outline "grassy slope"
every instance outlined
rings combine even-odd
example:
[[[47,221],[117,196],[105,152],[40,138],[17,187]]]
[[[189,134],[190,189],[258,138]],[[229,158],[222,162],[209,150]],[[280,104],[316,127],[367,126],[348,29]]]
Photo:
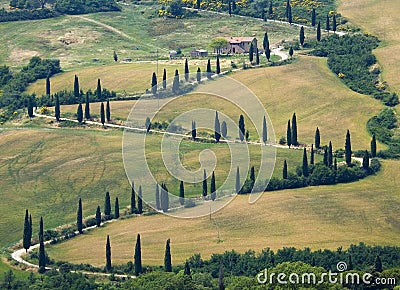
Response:
[[[298,122],[299,141],[309,144],[314,143],[314,133],[317,126],[320,127],[322,144],[328,144],[332,139],[334,149],[343,148],[346,130],[350,129],[352,136],[352,144],[354,149],[368,149],[371,136],[367,133],[365,125],[368,119],[381,110],[381,103],[370,97],[353,92],[346,87],[326,66],[326,58],[300,57],[295,63],[288,66],[271,67],[241,71],[232,75],[233,78],[243,83],[255,93],[266,107],[274,126],[275,134],[278,141],[281,136],[286,136],[286,127],[287,121],[296,111]],[[173,102],[172,109],[167,110],[163,109],[163,120],[171,119],[178,111],[182,112],[196,106],[207,107],[219,110],[226,109],[235,121],[241,112],[232,106],[227,109],[228,105],[217,99],[192,97],[196,101],[186,102],[184,98]],[[111,102],[112,116],[120,120],[125,120],[135,102],[131,101],[123,102]],[[62,107],[62,111],[76,114],[76,105]],[[92,104],[91,111],[97,115],[99,111],[99,104]],[[254,132],[250,129],[250,136],[254,136]]]
[[[195,253],[200,253],[205,257],[228,250],[234,249],[242,252],[249,249],[260,250],[266,247],[277,249],[284,246],[309,247],[313,249],[327,248],[334,249],[363,241],[369,244],[398,244],[398,236],[400,229],[398,208],[400,204],[398,193],[400,189],[398,165],[400,161],[385,161],[382,172],[377,175],[356,183],[291,190],[264,194],[255,204],[249,205],[246,196],[239,196],[225,208],[212,216],[212,222],[208,217],[197,219],[176,219],[162,215],[137,217],[111,224],[47,250],[52,258],[70,261],[76,263],[88,263],[100,266],[104,265],[104,246],[106,235],[110,234],[114,263],[125,263],[132,259],[136,233],[141,233],[142,241],[142,256],[145,264],[161,265],[163,260],[165,239],[171,238],[173,263],[181,263]],[[218,243],[218,228],[223,242]]]
[[[266,28],[269,32],[270,42],[274,43],[286,39],[292,39],[298,37],[298,28],[294,27],[266,24],[261,21],[245,18],[222,16],[208,13],[196,18],[182,20],[162,19],[157,17],[149,18],[158,7],[130,5],[124,6],[122,12],[116,12],[92,14],[83,16],[111,26],[124,34],[124,35],[76,16],[67,16],[37,21],[0,23],[0,41],[5,44],[3,49],[0,53],[0,62],[14,67],[23,65],[32,55],[39,55],[45,57],[60,58],[63,69],[76,69],[89,66],[109,65],[113,63],[112,55],[114,50],[118,53],[120,60],[130,57],[134,60],[154,60],[158,48],[160,57],[167,58],[171,49],[182,48],[186,54],[193,48],[208,48],[211,38],[219,36],[257,36],[261,41]],[[68,45],[61,42],[61,38],[74,41]]]
[[[400,73],[400,67],[397,65],[400,61],[400,56],[398,52],[400,49],[400,41],[398,29],[400,25],[400,20],[398,16],[400,12],[400,6],[397,0],[369,0],[347,1],[341,0],[338,8],[340,12],[363,29],[366,32],[377,36],[384,42],[379,48],[374,51],[383,70],[382,76],[385,82],[386,81],[398,92],[400,92],[400,81],[398,77]]]

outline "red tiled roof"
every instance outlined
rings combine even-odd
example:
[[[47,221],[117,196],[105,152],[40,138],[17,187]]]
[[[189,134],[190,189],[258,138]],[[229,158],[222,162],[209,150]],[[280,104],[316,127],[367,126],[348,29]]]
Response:
[[[254,39],[254,37],[231,37],[227,38],[227,39],[230,44],[236,44],[244,42],[252,42]]]

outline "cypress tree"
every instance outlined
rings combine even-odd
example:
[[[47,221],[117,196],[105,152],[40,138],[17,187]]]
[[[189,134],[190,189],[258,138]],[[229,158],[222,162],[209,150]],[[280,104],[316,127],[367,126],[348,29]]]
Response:
[[[293,20],[292,19],[292,11],[291,6],[289,3],[288,10],[288,21],[291,25],[292,23]]]
[[[250,170],[250,175],[251,189],[254,187],[255,181],[255,170],[253,165]]]
[[[184,271],[184,275],[191,276],[191,272],[189,262],[187,261],[185,262]]]
[[[218,56],[217,54],[216,65],[216,73],[219,74],[221,73],[220,64],[219,54]]]
[[[50,96],[51,90],[50,78],[48,77],[46,77],[46,95],[49,96]]]
[[[249,132],[250,131],[246,130],[245,137],[246,141],[250,140],[249,139]]]
[[[144,213],[143,212],[143,205],[142,194],[142,190],[141,186],[139,186],[138,195],[138,209],[137,213],[140,214]]]
[[[267,131],[266,118],[264,115],[263,120],[263,125],[262,140],[265,145],[267,141]]]
[[[105,103],[101,102],[100,111],[101,122],[104,127],[105,120],[105,117],[104,104]]]
[[[134,271],[136,276],[138,276],[141,272],[142,274],[142,269],[141,252],[141,247],[140,234],[137,234],[137,238],[135,247],[134,260]]]
[[[289,50],[289,55],[292,60],[293,54],[294,52],[292,47],[290,47]]]
[[[29,238],[30,242],[32,239],[33,227],[32,220],[32,216],[33,215],[29,214]]]
[[[268,46],[265,50],[265,55],[269,63],[270,60],[271,54],[270,48]]]
[[[269,5],[268,14],[271,15],[273,14],[273,8],[272,3],[273,5],[272,0],[270,0],[269,3]]]
[[[110,105],[109,100],[107,100],[106,105],[106,119],[108,123],[111,121]]]
[[[169,199],[168,190],[164,182],[163,184],[162,182],[161,187],[161,210],[162,208],[163,212],[167,212],[169,208]]]
[[[185,68],[184,66],[185,73],[184,77],[186,82],[190,81],[189,80],[189,72],[188,61],[189,60],[185,59]]]
[[[308,163],[307,156],[306,148],[304,148],[303,153],[303,158],[302,169],[303,175],[304,177],[308,177],[309,175]]]
[[[330,140],[328,150],[328,166],[331,167],[332,167],[333,163],[333,154],[332,143]]]
[[[347,267],[348,265],[347,270],[349,271],[353,270],[354,266],[353,268],[352,256],[350,254],[349,257],[348,262]]]
[[[83,220],[82,207],[82,202],[80,197],[78,202],[77,219],[77,228],[79,233],[82,234],[83,232],[83,223],[82,218]]]
[[[310,164],[313,165],[314,165],[314,152],[313,143],[311,147],[310,160]]]
[[[167,77],[166,69],[164,67],[163,73],[163,77],[162,86],[164,90],[166,89],[166,85],[167,85],[166,81]]]
[[[382,263],[379,255],[377,255],[375,261],[374,267],[374,271],[380,273],[383,271]]]
[[[153,95],[156,95],[157,91],[157,77],[155,72],[153,72],[152,77],[151,87],[151,91]]]
[[[254,55],[254,47],[253,42],[251,42],[249,50],[249,60],[252,64],[253,61]]]
[[[235,191],[238,195],[240,193],[241,189],[240,174],[239,166],[237,166],[236,176]]]
[[[90,103],[89,94],[87,91],[86,95],[85,106],[85,118],[86,120],[90,120],[91,116],[90,115]]]
[[[184,205],[184,197],[185,199],[184,190],[184,185],[183,181],[180,181],[180,188],[179,201],[181,205]]]
[[[326,29],[325,30],[329,32],[330,30],[330,21],[328,13],[326,16]]]
[[[369,168],[369,154],[367,150],[366,149],[364,153],[362,165],[363,169],[368,170]]]
[[[222,137],[226,138],[227,136],[227,125],[225,121],[223,121],[221,125],[221,133]]]
[[[136,195],[134,186],[134,182],[132,179],[131,190],[131,214],[136,213]]]
[[[77,109],[77,121],[80,123],[82,123],[83,119],[83,112],[82,105],[80,102]]]
[[[349,130],[348,129],[346,134],[345,149],[345,156],[347,165],[350,165],[351,163],[351,157],[352,153],[351,144],[351,139]]]
[[[320,22],[318,22],[317,29],[317,36],[316,34],[317,41],[320,41],[321,39],[321,27]]]
[[[283,171],[283,175],[282,173],[283,179],[287,179],[288,177],[288,173],[287,162],[288,161],[284,160]]]
[[[229,0],[228,5],[228,11],[230,18],[232,14],[232,8],[231,1]],[[201,0],[197,0],[199,1]]]
[[[31,244],[31,236],[30,231],[31,233],[30,226],[28,209],[26,209],[24,224],[23,237],[23,247],[26,251],[30,248]]]
[[[30,118],[34,117],[33,111],[34,103],[34,97],[29,97],[28,100],[28,110],[27,108],[28,115]]]
[[[191,132],[192,138],[195,142],[196,138],[196,133],[197,135],[196,128],[196,122],[194,121],[192,121],[192,130]]]
[[[328,167],[329,166],[328,159],[328,152],[326,148],[324,148],[323,163],[324,165]]]
[[[179,73],[177,69],[175,70],[175,74],[174,76],[172,90],[174,94],[178,94],[179,90]]]
[[[149,117],[147,117],[145,121],[145,126],[147,134],[150,130],[151,128],[151,122]]]
[[[57,93],[55,96],[56,100],[55,101],[55,117],[58,123],[60,120],[60,106],[59,97]]]
[[[263,49],[266,50],[269,46],[269,41],[268,34],[269,33],[265,32],[263,40]]]
[[[332,29],[335,33],[337,29],[336,17],[336,14],[333,15]]]
[[[300,43],[303,47],[304,44],[305,36],[304,30],[304,27],[302,26],[301,25],[299,37]]]
[[[314,7],[312,10],[312,18],[311,16],[312,20],[311,22],[313,27],[316,25],[316,12]]]
[[[96,214],[95,216],[96,222],[96,226],[99,227],[100,227],[101,223],[101,213],[100,206],[98,206],[96,210]]]
[[[337,164],[337,158],[334,158],[334,169],[336,172],[338,167]]]
[[[110,242],[109,235],[107,235],[106,248],[106,271],[110,271],[112,269],[111,256],[111,247]]]
[[[316,149],[320,149],[320,132],[318,127],[316,128],[315,137],[315,147]]]
[[[376,139],[375,134],[373,134],[371,142],[371,157],[374,157],[372,158],[376,157],[377,149]]]
[[[220,124],[217,110],[215,116],[214,133],[214,135],[216,143],[220,143],[219,142],[221,135]]]
[[[166,244],[165,254],[164,261],[164,267],[166,272],[172,272],[172,264],[171,260],[170,245],[170,239],[167,239]]]
[[[260,62],[259,57],[259,52],[257,46],[255,49],[256,61],[256,65],[259,65]]]
[[[294,112],[292,119],[292,136],[291,141],[292,145],[297,146],[299,145],[297,135],[297,120],[296,115]]]
[[[212,174],[210,186],[211,198],[214,201],[216,198],[216,185],[215,174],[213,170]]]
[[[202,193],[204,199],[207,195],[208,190],[207,185],[207,180],[206,171],[204,168],[203,173],[203,179],[202,183],[203,187],[202,188]]]
[[[199,84],[201,81],[201,71],[200,67],[198,67],[196,75],[196,79]]]
[[[292,133],[291,129],[290,120],[288,120],[287,127],[287,144],[289,148],[290,148],[290,147],[292,144]]]
[[[43,273],[45,272],[46,262],[46,257],[44,245],[44,238],[43,234],[44,228],[43,223],[43,219],[41,216],[40,221],[39,240],[39,273]]]
[[[245,127],[244,118],[242,114],[241,114],[239,118],[239,137],[242,142],[244,140],[245,132]]]
[[[113,53],[113,58],[116,63],[118,60],[118,56],[115,50]]]
[[[222,264],[220,264],[218,278],[218,284],[219,290],[225,290],[224,275]]]
[[[120,217],[119,206],[119,200],[117,196],[115,200],[115,205],[114,218],[117,219]]]
[[[156,190],[155,194],[156,198],[156,208],[157,210],[161,210],[160,200],[159,187],[158,183],[156,183]]]
[[[200,9],[201,0],[197,0],[196,5],[196,7],[199,11]]]
[[[210,59],[208,59],[206,71],[207,73],[207,78],[210,79],[211,79],[211,73],[212,75],[211,68],[211,64]]]
[[[97,100],[98,101],[102,101],[102,94],[101,81],[102,80],[98,79],[96,92]]]
[[[76,101],[79,101],[80,97],[80,93],[79,84],[78,76],[76,74],[74,77],[74,96]]]
[[[104,210],[104,214],[107,216],[111,215],[111,206],[110,195],[108,191],[107,191],[105,195],[105,201]]]
[[[234,13],[236,10],[236,4],[235,0],[232,0],[232,9]]]

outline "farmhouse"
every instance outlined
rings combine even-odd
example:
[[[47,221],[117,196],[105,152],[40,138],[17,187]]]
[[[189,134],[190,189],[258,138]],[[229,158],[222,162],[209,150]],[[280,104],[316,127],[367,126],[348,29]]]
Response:
[[[234,54],[239,53],[247,53],[249,52],[251,43],[253,43],[253,47],[257,47],[257,39],[254,37],[230,37],[228,38],[227,38],[229,45],[227,48],[222,49],[223,54],[224,53],[230,53]]]
[[[208,51],[203,49],[195,49],[190,52],[190,56],[193,57],[207,57],[208,55]]]

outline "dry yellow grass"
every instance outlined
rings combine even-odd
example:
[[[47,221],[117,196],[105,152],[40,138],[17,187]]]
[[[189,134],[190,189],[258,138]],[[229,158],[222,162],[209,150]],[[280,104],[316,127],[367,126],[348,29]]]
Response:
[[[400,39],[399,34],[400,20],[399,16],[400,12],[400,6],[398,0],[355,0],[349,1],[345,0],[341,0],[338,10],[352,22],[361,27],[366,33],[370,33],[377,36],[383,41],[383,45],[374,51],[383,70],[382,76],[384,80],[398,92],[400,91],[400,80],[398,77],[400,73],[400,67],[398,64],[400,61],[400,54],[398,53],[400,49]]]
[[[400,203],[399,161],[384,161],[382,172],[377,175],[355,183],[283,191],[264,194],[260,200],[251,205],[247,203],[247,196],[238,196],[233,202],[217,213],[212,215],[212,220],[208,217],[193,219],[177,219],[162,215],[137,217],[112,223],[64,243],[48,248],[49,255],[56,260],[65,260],[75,263],[89,263],[98,266],[104,266],[104,248],[106,236],[110,234],[113,259],[113,263],[120,264],[132,260],[136,234],[140,232],[142,240],[142,255],[144,263],[150,265],[162,265],[166,239],[171,238],[173,264],[181,263],[195,253],[199,253],[207,259],[213,253],[219,253],[233,249],[243,252],[249,249],[260,250],[266,247],[277,249],[285,246],[308,247],[315,249],[326,248],[335,249],[340,246],[347,247],[351,244],[362,241],[368,244],[378,244],[399,245],[398,236],[400,229],[398,208]],[[223,242],[218,242],[219,237]]]

